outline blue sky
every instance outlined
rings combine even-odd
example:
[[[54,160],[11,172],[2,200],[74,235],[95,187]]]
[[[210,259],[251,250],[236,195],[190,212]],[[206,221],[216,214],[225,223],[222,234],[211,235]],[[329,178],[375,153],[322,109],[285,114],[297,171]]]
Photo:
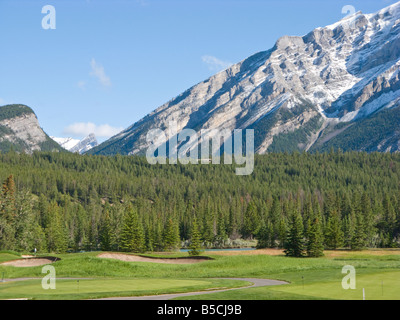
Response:
[[[52,136],[81,138],[93,130],[101,141],[132,124],[159,106],[193,85],[207,78],[232,63],[236,63],[257,52],[271,48],[279,37],[285,35],[303,35],[315,28],[333,23],[343,18],[342,9],[345,5],[352,5],[358,12],[371,13],[396,2],[388,0],[196,0],[45,0],[0,0],[0,104],[19,103],[28,105],[36,112],[42,128]],[[56,30],[46,30],[42,28],[42,8],[46,5],[52,5],[56,11]]]

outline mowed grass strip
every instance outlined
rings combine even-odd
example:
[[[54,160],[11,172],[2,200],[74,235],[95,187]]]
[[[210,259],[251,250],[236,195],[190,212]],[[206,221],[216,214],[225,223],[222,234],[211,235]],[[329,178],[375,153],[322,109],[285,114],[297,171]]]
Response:
[[[153,295],[173,293],[179,293],[230,288],[241,287],[249,285],[247,281],[241,281],[222,279],[118,279],[82,279],[66,280],[64,279],[56,280],[56,289],[43,289],[41,279],[0,283],[0,299],[14,299],[18,298],[39,299],[61,299],[65,300],[70,299],[90,299],[107,297],[130,296]]]
[[[322,282],[302,285],[302,284],[293,285],[271,288],[271,290],[282,293],[298,295],[304,295],[318,298],[322,298],[342,300],[363,300],[363,288],[365,292],[365,300],[400,300],[400,271],[394,271],[392,272],[379,272],[371,274],[366,274],[356,275],[356,289],[343,289],[341,281],[336,281]]]
[[[292,272],[271,275],[272,278],[283,278],[291,282],[285,285],[251,288],[241,289],[230,291],[211,294],[177,298],[183,300],[328,300],[332,299],[339,300],[363,300],[363,287],[365,290],[366,296],[366,300],[400,300],[400,270],[387,270],[383,271],[379,269],[367,268],[356,269],[356,289],[343,289],[342,284],[343,277],[347,274],[342,274],[340,269],[335,268],[323,270]]]

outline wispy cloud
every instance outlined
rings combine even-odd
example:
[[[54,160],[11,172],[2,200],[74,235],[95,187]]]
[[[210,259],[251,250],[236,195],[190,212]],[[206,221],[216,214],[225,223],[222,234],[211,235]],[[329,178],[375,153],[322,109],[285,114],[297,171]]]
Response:
[[[105,73],[103,66],[99,65],[93,57],[90,63],[91,67],[91,70],[90,75],[96,77],[100,83],[104,86],[108,87],[111,86],[111,81],[110,79]]]
[[[217,58],[213,56],[207,55],[205,55],[201,57],[203,63],[207,64],[208,68],[212,71],[220,71],[225,69],[232,65],[232,63],[228,61],[224,61]]]
[[[145,7],[143,6],[148,6],[149,4],[150,3],[146,0],[136,0],[136,3],[140,4],[138,5]]]
[[[0,105],[4,105],[5,104],[5,100],[1,98],[0,99]]]
[[[63,130],[63,134],[67,135],[71,135],[75,137],[81,137],[86,136],[93,133],[98,137],[108,138],[122,131],[124,129],[121,127],[113,127],[107,124],[99,125],[89,122],[86,123],[82,122],[74,123],[68,126]]]
[[[80,89],[85,90],[86,88],[86,82],[82,80],[80,81],[78,81],[77,85]]]

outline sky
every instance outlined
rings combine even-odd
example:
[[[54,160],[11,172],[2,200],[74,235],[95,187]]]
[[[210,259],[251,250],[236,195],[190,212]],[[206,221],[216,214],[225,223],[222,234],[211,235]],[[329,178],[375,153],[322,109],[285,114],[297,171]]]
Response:
[[[286,35],[302,36],[316,28],[331,24],[345,17],[348,12],[342,12],[344,6],[352,6],[357,11],[372,13],[396,2],[389,0],[108,0],[0,0],[0,105],[11,104],[26,104],[34,110],[44,131],[51,136],[81,138],[93,132],[101,142],[136,122],[147,114],[192,86],[233,64],[238,62],[257,52],[270,49],[279,37]],[[55,9],[55,19],[50,19],[48,5]]]

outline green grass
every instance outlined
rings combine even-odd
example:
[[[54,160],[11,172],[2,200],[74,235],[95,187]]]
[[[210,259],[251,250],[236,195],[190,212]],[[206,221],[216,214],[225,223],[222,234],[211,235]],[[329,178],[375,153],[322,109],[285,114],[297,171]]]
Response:
[[[323,300],[319,298],[312,296],[308,296],[304,294],[299,295],[299,294],[276,291],[271,290],[271,288],[267,287],[255,287],[257,288],[252,288],[235,290],[223,292],[204,295],[199,295],[184,297],[176,298],[172,300],[214,300],[212,301],[221,300]]]
[[[241,289],[211,294],[177,298],[181,300],[287,300],[324,300],[328,299],[343,300],[362,300],[362,289],[365,288],[366,296],[366,300],[396,300],[400,299],[400,270],[390,270],[370,269],[361,269],[356,271],[356,290],[350,289],[346,290],[342,288],[342,280],[345,275],[341,273],[341,269],[330,269],[319,271],[313,271],[273,274],[270,278],[283,278],[290,282],[290,284],[284,285]],[[382,280],[383,282],[383,295],[382,292]]]
[[[20,259],[22,257],[17,252],[9,251],[0,251],[0,263],[7,261],[12,260]]]
[[[400,270],[389,272],[378,272],[370,274],[363,274],[356,276],[356,289],[348,289],[346,290],[342,288],[341,280],[343,275],[337,277],[336,281],[323,281],[304,285],[300,284],[294,285],[277,287],[271,288],[271,290],[289,294],[304,295],[320,298],[351,300],[363,300],[363,287],[365,290],[365,295],[367,300],[379,300],[400,299]]]
[[[132,295],[197,291],[199,287],[189,285],[184,281],[204,281],[209,284],[196,283],[204,288],[219,287],[216,283],[208,283],[211,278],[231,277],[235,278],[262,278],[284,280],[291,283],[283,286],[240,289],[196,297],[191,295],[190,299],[225,299],[229,300],[242,299],[357,299],[361,296],[358,290],[366,289],[367,299],[379,299],[381,292],[381,282],[384,282],[384,299],[400,299],[400,283],[391,279],[400,279],[400,256],[391,251],[384,251],[384,255],[376,255],[369,251],[349,252],[344,251],[327,257],[317,258],[291,258],[283,256],[251,255],[225,256],[210,253],[206,255],[214,259],[199,263],[182,265],[153,263],[149,262],[127,262],[111,259],[97,258],[99,252],[53,255],[62,259],[52,264],[55,268],[57,277],[63,277],[94,278],[90,280],[82,280],[82,284],[87,281],[89,285],[93,285],[95,292],[87,291],[78,293],[70,290],[68,294],[61,294],[69,299],[73,299],[103,296]],[[43,278],[42,267],[19,268],[0,265],[0,275],[4,272],[6,278],[32,277]],[[357,276],[357,290],[348,291],[341,289],[341,282],[344,276],[341,272],[344,265],[351,265],[356,268]],[[148,284],[147,288],[127,290],[121,286],[119,280],[114,287],[112,282],[119,279],[126,281],[143,281]],[[0,253],[0,261],[12,260],[20,257],[11,253]],[[22,286],[22,283],[9,284],[9,294],[3,297],[18,296],[21,292],[13,291],[12,286]],[[45,299],[60,298],[56,295],[48,295],[36,292],[32,297]],[[68,290],[74,287],[76,280],[65,281]],[[163,285],[182,280],[179,287],[170,287]],[[147,256],[182,256],[180,252],[171,255],[153,254]],[[233,287],[239,284],[233,281],[222,285],[228,287]],[[159,282],[160,288],[149,288],[154,281]],[[103,286],[110,287],[109,291],[105,292]],[[5,291],[0,291],[0,299]],[[64,280],[60,280],[60,285],[64,284]]]
[[[250,284],[244,281],[240,281],[217,279],[156,279],[124,279],[119,278],[115,279],[80,279],[68,280],[62,279],[56,280],[56,289],[42,289],[41,279],[0,283],[0,299],[18,298],[41,299],[61,299],[65,300],[70,299],[87,299],[107,297],[152,295],[174,293],[190,292],[221,288],[225,288],[245,286]]]

